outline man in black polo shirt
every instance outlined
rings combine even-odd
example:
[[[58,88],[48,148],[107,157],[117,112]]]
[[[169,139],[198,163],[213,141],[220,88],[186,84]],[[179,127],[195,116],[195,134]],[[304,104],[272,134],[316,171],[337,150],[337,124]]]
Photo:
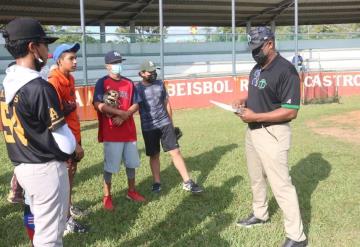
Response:
[[[283,212],[287,237],[282,247],[302,247],[307,245],[307,240],[303,228],[296,191],[291,181],[288,165],[288,153],[290,146],[291,132],[289,122],[296,118],[300,103],[300,82],[298,74],[294,66],[277,52],[275,48],[274,34],[266,27],[259,27],[251,30],[248,36],[249,45],[256,64],[250,73],[248,94],[247,98],[234,102],[234,107],[244,107],[238,115],[248,126],[246,137],[246,152],[248,171],[250,178],[253,197],[253,213],[247,218],[238,221],[236,225],[247,227],[264,223],[269,219],[268,210],[266,179],[268,180],[276,200]]]

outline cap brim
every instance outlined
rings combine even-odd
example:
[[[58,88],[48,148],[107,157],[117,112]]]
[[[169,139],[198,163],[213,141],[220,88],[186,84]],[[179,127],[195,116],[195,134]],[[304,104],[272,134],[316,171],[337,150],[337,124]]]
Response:
[[[121,59],[117,59],[109,61],[107,64],[112,64],[121,62],[125,60],[127,60],[123,58]]]
[[[52,37],[47,36],[43,37],[40,39],[48,44],[54,43],[54,42],[60,38],[56,37]]]
[[[254,50],[262,46],[265,42],[261,42],[259,43],[249,43],[249,48],[252,50]]]

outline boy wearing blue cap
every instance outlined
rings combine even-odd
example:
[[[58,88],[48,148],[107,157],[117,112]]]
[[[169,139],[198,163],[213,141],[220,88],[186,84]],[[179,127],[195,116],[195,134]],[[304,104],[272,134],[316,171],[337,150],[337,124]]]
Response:
[[[67,161],[70,187],[70,196],[69,201],[70,203],[68,219],[65,231],[65,234],[73,232],[81,233],[86,232],[85,228],[73,219],[73,217],[79,217],[85,215],[79,208],[72,206],[71,195],[74,177],[77,167],[77,163],[84,157],[84,151],[81,146],[80,124],[78,116],[76,112],[76,108],[75,85],[74,78],[70,73],[75,71],[77,67],[77,57],[76,53],[80,48],[80,44],[77,43],[73,44],[62,44],[56,47],[53,53],[53,58],[56,63],[57,67],[51,71],[48,80],[54,87],[56,89],[60,104],[60,106],[63,111],[65,118],[65,120],[75,137],[77,142],[76,151],[76,157]]]

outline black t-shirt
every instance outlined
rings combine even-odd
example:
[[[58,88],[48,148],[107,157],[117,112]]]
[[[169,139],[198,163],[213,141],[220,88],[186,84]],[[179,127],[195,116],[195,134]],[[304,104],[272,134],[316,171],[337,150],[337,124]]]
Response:
[[[70,156],[60,150],[51,133],[52,130],[55,130],[65,124],[64,117],[59,105],[57,93],[51,84],[40,78],[36,78],[19,89],[12,101],[8,104],[5,103],[4,90],[0,91],[0,101],[1,119],[3,127],[4,137],[7,147],[9,158],[16,165],[23,163],[43,163],[54,159],[63,161],[67,160]]]
[[[258,65],[254,66],[250,74],[248,90],[248,98],[246,104],[247,107],[257,113],[263,113],[270,112],[279,108],[300,109],[300,78],[294,66],[279,54],[275,58],[264,70]]]

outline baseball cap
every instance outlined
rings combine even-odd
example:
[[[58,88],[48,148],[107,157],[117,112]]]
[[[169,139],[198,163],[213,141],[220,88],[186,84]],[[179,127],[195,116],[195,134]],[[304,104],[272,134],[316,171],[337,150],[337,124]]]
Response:
[[[125,60],[127,59],[122,58],[121,54],[119,52],[115,51],[111,51],[109,52],[105,55],[105,64],[109,64],[120,63]]]
[[[12,41],[28,39],[34,39],[49,44],[54,42],[58,39],[57,37],[53,37],[47,36],[42,27],[39,21],[35,19],[27,17],[20,17],[22,18],[17,18],[11,21],[6,25],[4,30],[3,31],[3,37],[7,40]]]
[[[64,52],[75,52],[75,53],[80,49],[80,45],[79,43],[76,43],[72,44],[62,44],[56,47],[52,55],[54,60],[57,61]]]
[[[251,50],[255,50],[255,49],[260,47],[261,46],[267,41],[275,37],[272,31],[268,27],[262,26],[260,27],[258,27],[251,29],[247,37],[248,37],[248,44]]]
[[[140,65],[140,71],[144,71],[151,72],[156,70],[157,69],[161,69],[157,67],[156,67],[154,63],[152,61],[146,60]]]

